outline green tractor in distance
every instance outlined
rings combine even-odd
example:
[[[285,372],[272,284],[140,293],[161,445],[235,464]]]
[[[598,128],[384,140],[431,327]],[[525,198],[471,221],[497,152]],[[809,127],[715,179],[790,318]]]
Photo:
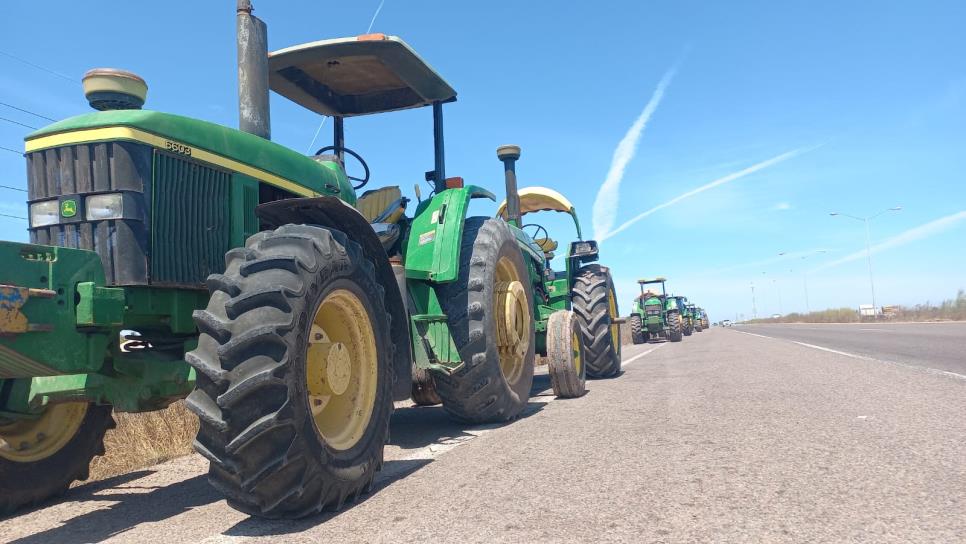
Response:
[[[683,336],[691,336],[695,330],[694,317],[686,297],[672,295],[676,302],[677,306],[680,310],[682,325],[682,330]]]
[[[698,330],[698,332],[709,329],[711,326],[709,318],[706,311],[702,308],[698,307],[694,310],[696,310],[696,315],[699,316],[699,321],[701,324],[701,329]]]
[[[634,344],[646,343],[652,337],[663,337],[668,339],[672,342],[680,342],[683,338],[683,328],[682,313],[676,298],[668,296],[665,288],[666,279],[662,277],[652,279],[643,279],[638,281],[642,293],[637,297],[629,319],[632,340]],[[661,293],[655,292],[644,286],[660,283]]]
[[[530,257],[537,273],[544,280],[536,287],[537,311],[537,351],[549,358],[551,381],[556,395],[573,396],[575,392],[583,393],[584,374],[594,378],[608,378],[619,374],[621,367],[620,321],[615,289],[609,269],[597,263],[599,253],[596,241],[583,239],[575,208],[568,199],[556,191],[543,187],[528,187],[519,190],[516,196],[520,212],[517,216],[511,211],[510,198],[500,204],[496,216],[519,226],[526,236],[518,238],[524,253]],[[523,216],[542,211],[551,211],[568,214],[574,222],[577,239],[568,245],[563,272],[554,271],[550,265],[560,244],[549,235],[545,227],[537,223],[523,224]],[[574,353],[581,356],[574,366],[566,356],[568,350],[554,347],[562,336],[557,330],[570,330],[572,321],[572,331],[567,334],[574,339]],[[498,151],[502,161],[515,160],[519,155],[519,148],[505,146]],[[515,172],[512,162],[505,168],[508,174]],[[515,185],[515,180],[506,186]]]
[[[299,517],[352,500],[368,489],[382,462],[393,401],[411,397],[415,370],[429,372],[447,413],[468,422],[508,421],[527,405],[536,349],[534,288],[544,284],[520,251],[520,230],[500,219],[465,216],[470,199],[495,198],[493,193],[445,175],[442,109],[457,93],[401,39],[380,34],[316,42],[267,53],[266,25],[252,15],[249,1],[238,0],[240,130],[141,108],[148,86],[137,75],[115,70],[94,70],[84,77],[85,94],[97,112],[66,119],[30,134],[26,140],[31,244],[0,242],[0,508],[4,513],[63,492],[73,480],[86,478],[90,460],[103,452],[103,433],[114,424],[110,413],[157,410],[183,397],[202,422],[194,447],[210,461],[209,479],[234,508],[260,517]],[[434,163],[426,178],[433,190],[407,217],[408,201],[395,186],[357,194],[370,180],[368,165],[344,143],[344,118],[426,106],[433,111]],[[269,89],[315,112],[332,117],[333,144],[308,157],[269,141]],[[356,178],[346,174],[345,156],[355,157],[364,173]]]
[[[700,311],[694,304],[690,303],[686,304],[686,309],[688,316],[688,321],[690,322],[693,332],[702,332],[704,326]]]

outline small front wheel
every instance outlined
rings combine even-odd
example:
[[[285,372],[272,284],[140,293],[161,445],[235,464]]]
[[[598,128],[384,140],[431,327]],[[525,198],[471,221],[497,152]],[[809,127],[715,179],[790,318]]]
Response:
[[[631,336],[633,344],[642,344],[647,342],[647,332],[644,328],[642,317],[638,314],[632,314],[629,319],[629,327],[631,332]]]
[[[551,314],[548,320],[546,338],[548,365],[552,388],[556,396],[562,398],[574,398],[582,396],[585,392],[586,370],[584,364],[585,352],[580,336],[580,329],[571,311],[560,310]]]

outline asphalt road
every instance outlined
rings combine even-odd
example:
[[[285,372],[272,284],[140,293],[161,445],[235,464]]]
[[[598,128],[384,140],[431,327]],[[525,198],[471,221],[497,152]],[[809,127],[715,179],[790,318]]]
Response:
[[[960,374],[966,377],[966,322],[938,322],[934,323],[874,323],[852,324],[787,324],[738,326],[736,330],[754,333],[801,342],[863,356]]]
[[[251,519],[229,508],[204,480],[205,463],[194,455],[114,479],[75,488],[60,502],[0,522],[0,542],[49,543],[98,541],[167,543],[256,541],[279,542],[964,542],[966,533],[966,380],[922,368],[835,353],[774,338],[764,338],[728,329],[715,329],[675,342],[627,348],[624,374],[616,379],[591,382],[584,398],[557,401],[546,394],[547,377],[538,378],[535,397],[524,417],[505,426],[463,427],[449,422],[438,408],[400,408],[394,417],[386,466],[372,495],[342,511],[292,522]]]

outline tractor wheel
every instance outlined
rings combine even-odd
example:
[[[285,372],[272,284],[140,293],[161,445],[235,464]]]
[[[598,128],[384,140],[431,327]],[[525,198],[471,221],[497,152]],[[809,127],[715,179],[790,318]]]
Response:
[[[433,371],[433,376],[445,410],[455,419],[475,423],[507,421],[517,416],[527,405],[533,378],[535,354],[535,328],[532,316],[532,285],[517,241],[504,221],[482,217],[474,217],[466,219],[460,252],[459,279],[437,287],[440,303],[447,316],[453,338],[464,363],[460,370],[450,375]]]
[[[87,480],[90,461],[96,456],[104,454],[103,439],[106,431],[115,426],[110,406],[99,406],[82,402],[49,405],[38,418],[20,420],[10,423],[0,423],[0,495],[0,514],[10,513],[20,508],[36,504],[64,493],[74,480]]]
[[[680,342],[683,338],[682,334],[683,332],[681,317],[677,312],[670,312],[668,315],[669,328],[668,337],[671,342]]]
[[[376,281],[373,263],[364,257],[361,247],[338,230],[303,225],[288,225],[251,236],[244,247],[227,252],[225,273],[210,276],[207,283],[212,294],[206,310],[193,314],[200,333],[197,348],[186,355],[186,361],[197,370],[197,384],[186,403],[201,421],[194,448],[209,460],[209,481],[224,494],[230,506],[248,514],[272,518],[296,518],[330,507],[339,509],[346,500],[355,500],[368,489],[382,462],[392,408],[393,353],[383,287]]]
[[[642,317],[638,314],[632,314],[629,319],[629,325],[633,344],[639,344],[646,343],[648,339],[647,336],[647,332],[644,327]]]
[[[551,314],[548,320],[546,338],[548,365],[552,388],[556,396],[562,398],[574,398],[582,396],[585,392],[586,368],[584,364],[585,357],[584,348],[580,340],[580,329],[571,311],[561,310]]]
[[[430,371],[423,369],[414,367],[412,371],[412,384],[411,397],[414,403],[420,406],[431,406],[440,404],[442,401],[437,392],[434,380]]]
[[[695,332],[702,332],[703,329],[701,324],[699,323],[697,324],[696,324],[694,328]]]
[[[686,336],[690,336],[694,333],[693,325],[688,324],[688,325],[683,327],[683,335]]]
[[[581,339],[585,347],[587,375],[592,378],[606,378],[618,375],[621,369],[621,350],[619,324],[612,323],[618,316],[617,301],[612,279],[608,268],[597,264],[588,264],[577,271],[572,292],[572,307],[581,330]]]

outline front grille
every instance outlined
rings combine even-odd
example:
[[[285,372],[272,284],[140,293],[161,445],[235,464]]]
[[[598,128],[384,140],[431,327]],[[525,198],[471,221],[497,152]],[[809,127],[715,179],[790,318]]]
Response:
[[[658,304],[658,305],[650,304],[645,306],[645,312],[649,315],[661,314],[662,306]]]
[[[209,274],[224,271],[224,255],[230,248],[229,197],[231,174],[178,157],[156,151],[155,155],[154,208],[152,231],[152,284],[178,286],[201,286]]]
[[[129,191],[141,195],[150,194],[152,149],[148,146],[129,142],[104,142],[65,146],[37,151],[27,154],[28,200],[33,201],[68,195],[107,191]],[[151,214],[142,197],[137,199],[142,205],[135,218],[92,222],[79,221],[29,229],[31,243],[93,250],[100,256],[108,284],[119,285],[146,284],[148,280],[148,240],[147,227]]]

